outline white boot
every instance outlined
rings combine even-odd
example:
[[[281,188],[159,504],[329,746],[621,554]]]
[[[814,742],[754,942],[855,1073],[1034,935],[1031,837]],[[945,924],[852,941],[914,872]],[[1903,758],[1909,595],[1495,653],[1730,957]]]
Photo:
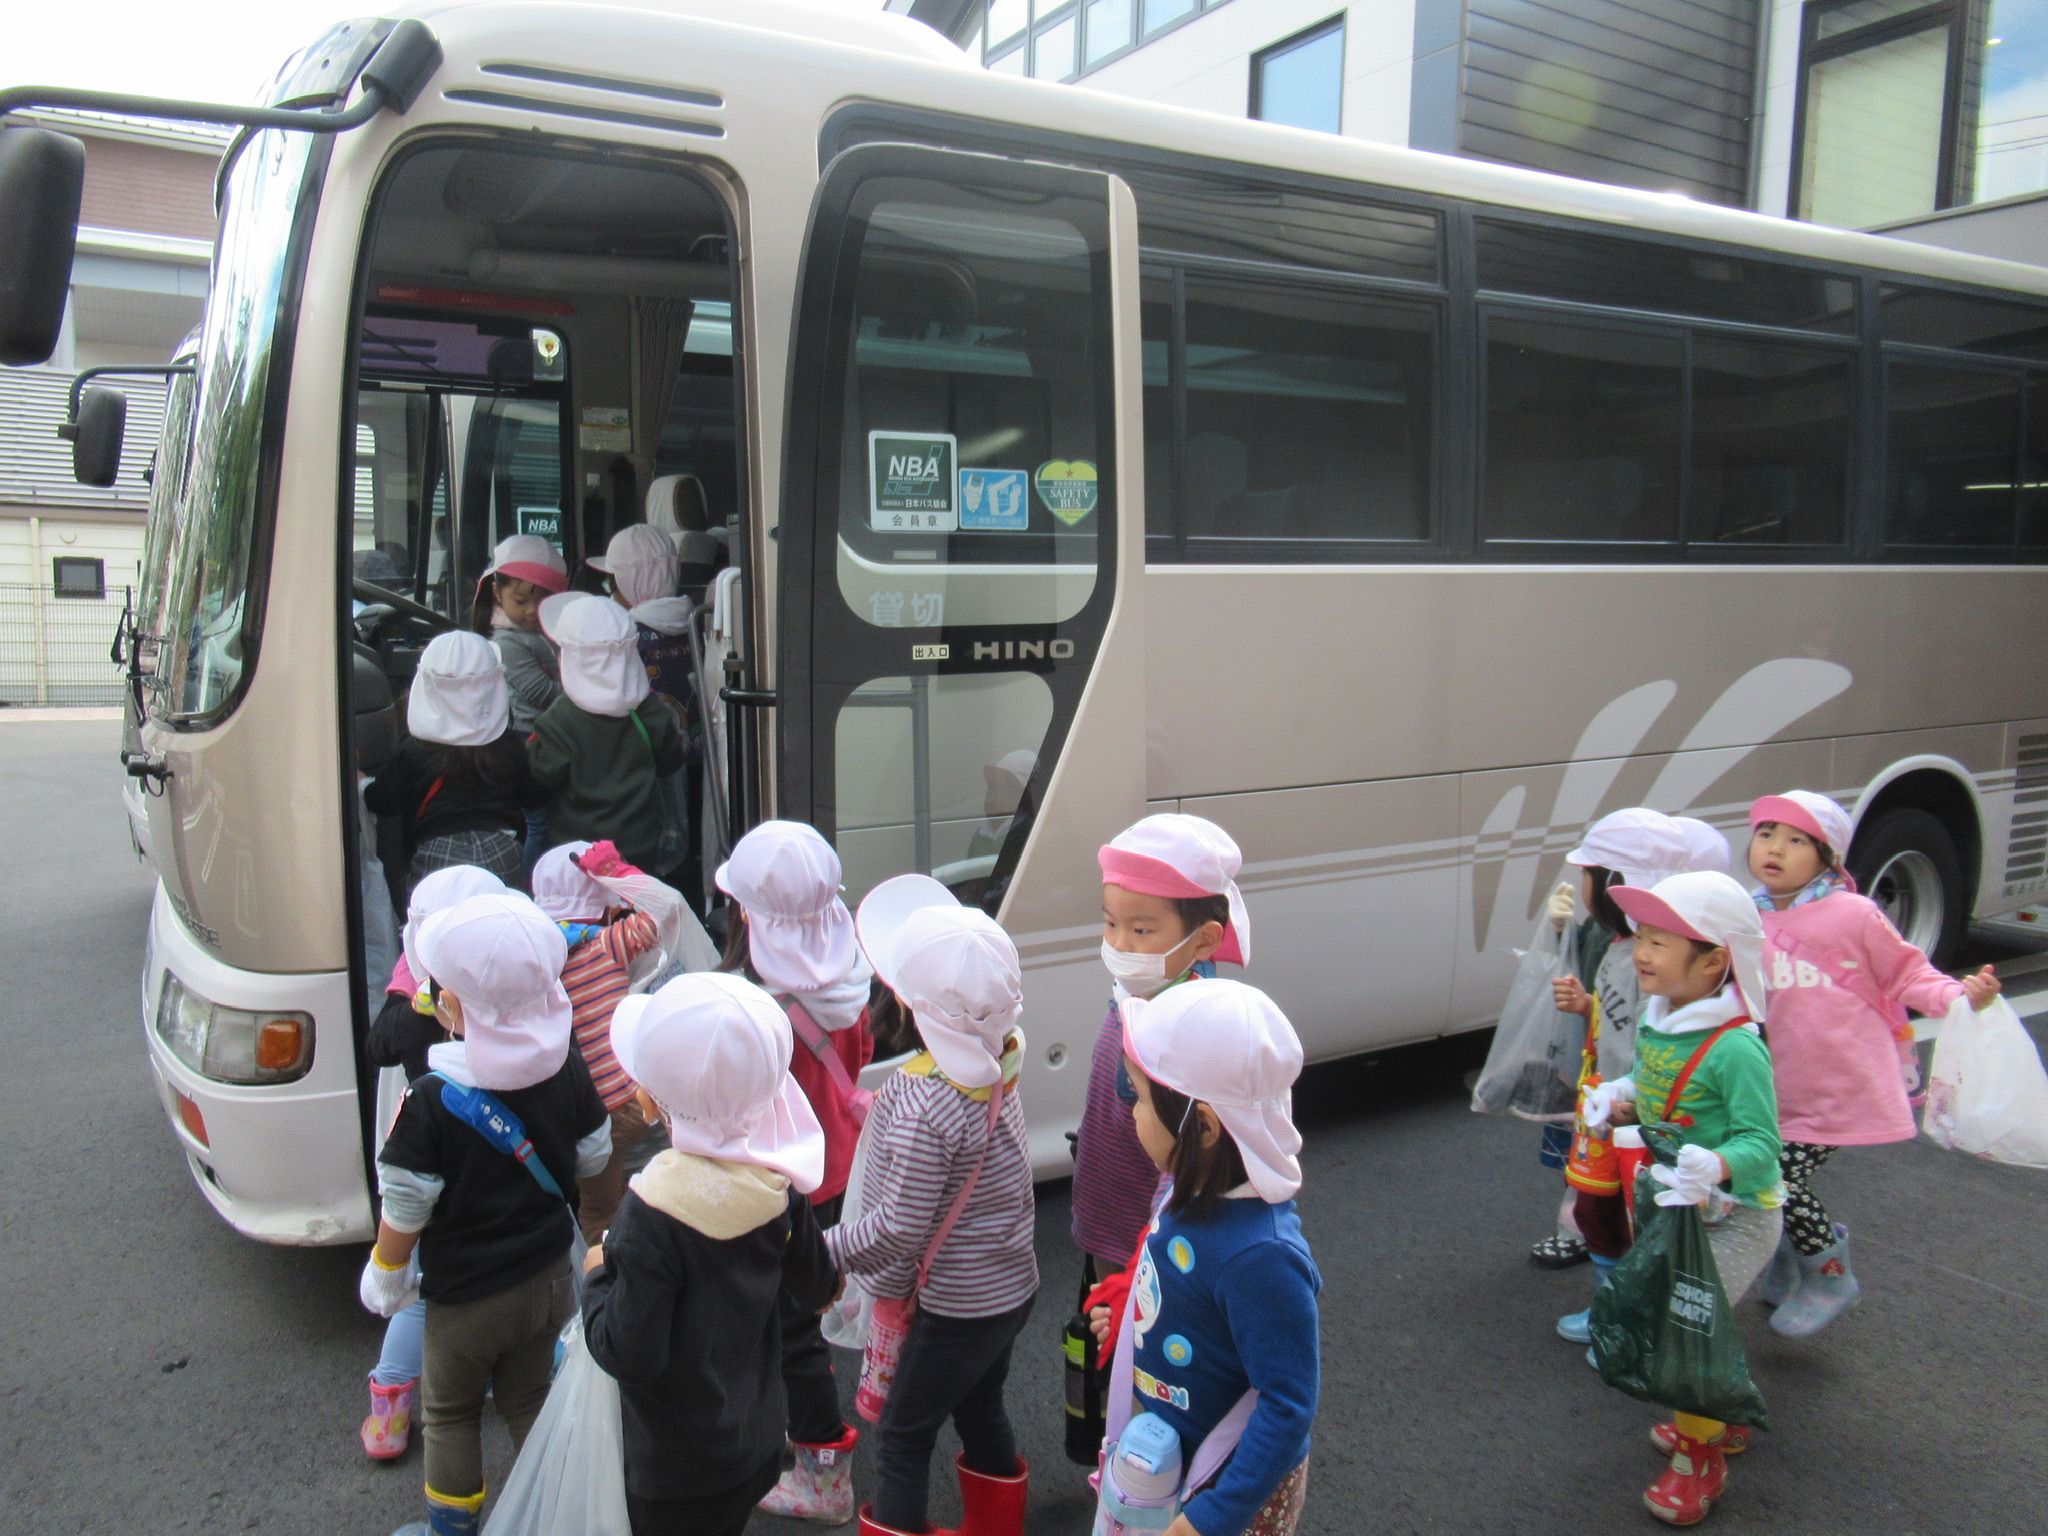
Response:
[[[770,1514],[835,1526],[851,1522],[856,1512],[851,1462],[858,1432],[849,1426],[840,1440],[822,1445],[793,1444],[794,1464],[783,1473],[775,1488],[759,1502],[758,1508]]]

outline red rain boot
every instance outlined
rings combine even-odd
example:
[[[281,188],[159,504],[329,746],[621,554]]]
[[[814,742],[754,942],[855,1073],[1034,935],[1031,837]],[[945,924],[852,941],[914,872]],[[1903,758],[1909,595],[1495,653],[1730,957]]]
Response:
[[[1017,1456],[1017,1471],[1011,1477],[995,1477],[973,1471],[966,1466],[963,1454],[955,1459],[962,1497],[963,1520],[957,1536],[1024,1536],[1028,1483],[1028,1465],[1022,1455]]]
[[[1681,1434],[1675,1436],[1676,1444],[1669,1469],[1643,1494],[1645,1505],[1655,1517],[1671,1525],[1690,1526],[1703,1520],[1726,1486],[1726,1460],[1719,1438],[1704,1443]]]
[[[861,1505],[858,1514],[859,1523],[858,1528],[859,1536],[919,1536],[919,1533],[906,1533],[880,1523],[873,1515],[873,1505]],[[923,1536],[961,1536],[960,1531],[929,1526]]]
[[[1738,1455],[1750,1447],[1750,1430],[1745,1426],[1728,1424],[1719,1438],[1719,1446],[1724,1456]],[[1657,1450],[1667,1458],[1676,1452],[1679,1436],[1675,1421],[1667,1421],[1652,1427],[1650,1437]]]

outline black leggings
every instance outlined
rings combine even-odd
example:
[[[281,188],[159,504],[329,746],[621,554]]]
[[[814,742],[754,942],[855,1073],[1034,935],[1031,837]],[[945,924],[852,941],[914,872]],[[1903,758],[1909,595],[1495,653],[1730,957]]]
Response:
[[[874,1518],[884,1526],[903,1533],[926,1530],[930,1464],[939,1431],[950,1415],[962,1442],[964,1461],[971,1470],[998,1478],[1017,1474],[1016,1440],[1004,1407],[1003,1394],[1014,1342],[1032,1310],[1034,1298],[1008,1312],[983,1318],[951,1318],[919,1310],[901,1349],[896,1375],[876,1430]]]
[[[1833,1146],[1786,1141],[1781,1145],[1781,1172],[1786,1188],[1784,1211],[1784,1232],[1799,1254],[1811,1257],[1834,1245],[1835,1235],[1828,1213],[1810,1188],[1810,1179],[1837,1149]]]
[[[844,1437],[846,1430],[829,1348],[822,1335],[820,1314],[796,1301],[784,1289],[778,1303],[782,1344],[782,1373],[788,1401],[788,1437],[793,1443],[816,1446],[835,1443]],[[837,1224],[843,1197],[835,1196],[825,1201],[812,1201],[815,1218],[820,1229]]]
[[[734,1487],[704,1495],[667,1499],[644,1499],[627,1492],[629,1522],[633,1536],[743,1536],[758,1502],[779,1482],[784,1454],[779,1450],[744,1481]]]

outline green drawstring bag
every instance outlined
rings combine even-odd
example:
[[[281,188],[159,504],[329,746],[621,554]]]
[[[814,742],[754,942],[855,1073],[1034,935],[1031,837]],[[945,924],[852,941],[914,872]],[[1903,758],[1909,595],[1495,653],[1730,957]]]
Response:
[[[1592,1301],[1590,1332],[1602,1379],[1610,1386],[1646,1402],[1711,1419],[1763,1429],[1769,1428],[1766,1405],[1750,1374],[1736,1322],[1697,1206],[1660,1207],[1653,1199],[1661,1186],[1645,1179],[1636,1200],[1636,1241]],[[1657,1162],[1671,1167],[1683,1142],[1673,1126],[1644,1126],[1645,1142]]]

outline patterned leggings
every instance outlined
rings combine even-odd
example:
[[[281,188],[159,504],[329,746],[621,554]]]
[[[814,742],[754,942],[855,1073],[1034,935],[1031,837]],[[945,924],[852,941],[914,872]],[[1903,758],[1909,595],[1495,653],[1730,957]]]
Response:
[[[1819,1254],[1835,1242],[1832,1224],[1824,1207],[1810,1189],[1810,1179],[1837,1149],[1833,1146],[1786,1141],[1781,1146],[1781,1172],[1786,1188],[1784,1211],[1784,1231],[1798,1253],[1807,1256]]]

